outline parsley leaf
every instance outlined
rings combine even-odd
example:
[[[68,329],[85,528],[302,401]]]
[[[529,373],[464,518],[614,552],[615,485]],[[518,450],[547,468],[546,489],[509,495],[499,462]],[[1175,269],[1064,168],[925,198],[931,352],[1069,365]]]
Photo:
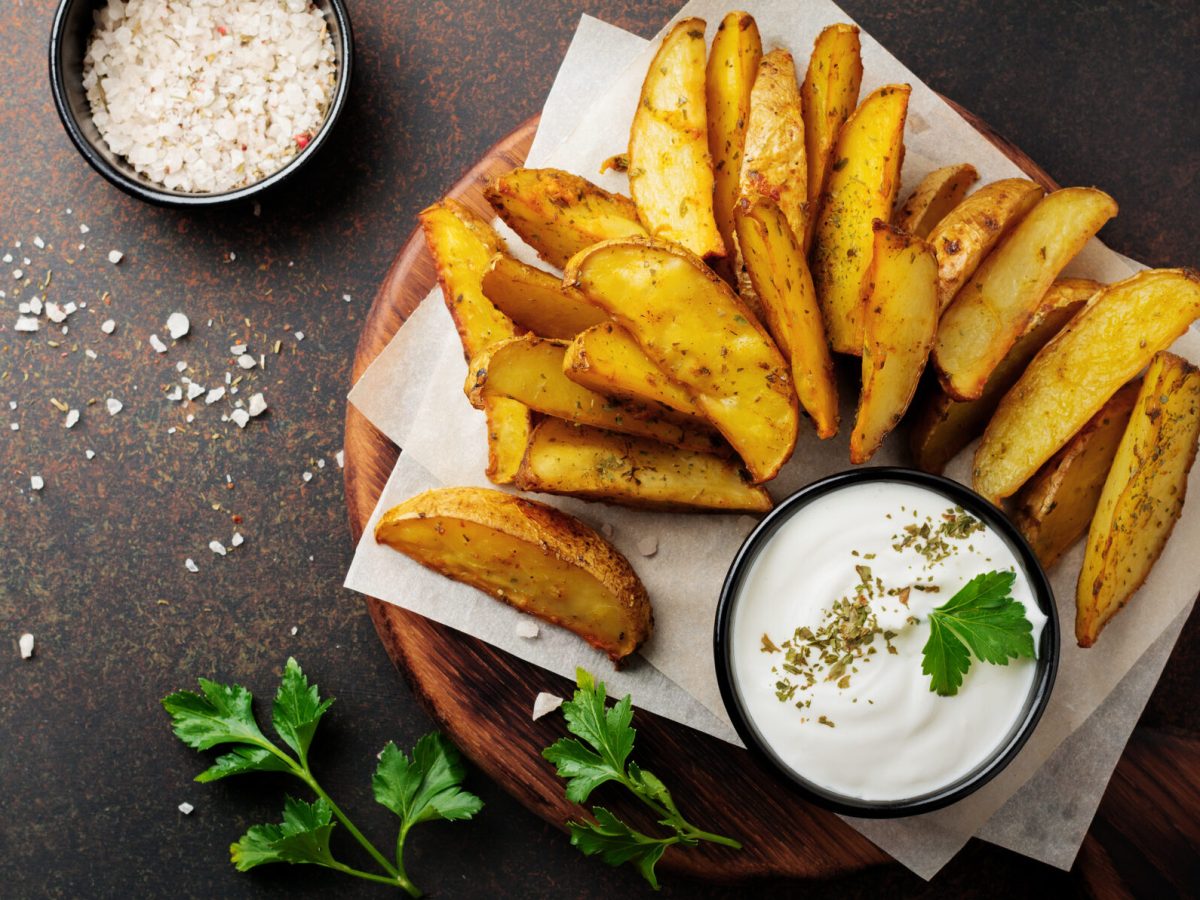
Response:
[[[334,826],[331,805],[319,797],[312,805],[288,796],[285,801],[282,824],[253,825],[240,840],[230,847],[232,861],[238,870],[243,872],[262,864],[279,862],[294,863],[309,863],[337,869],[328,844]]]
[[[588,856],[598,854],[605,863],[615,867],[627,863],[633,863],[645,879],[656,890],[660,889],[654,867],[669,845],[674,842],[672,838],[662,839],[650,837],[631,828],[603,807],[593,807],[593,813],[597,822],[591,823],[568,822],[572,845]]]
[[[173,731],[178,738],[190,747],[199,750],[206,750],[225,743],[246,743],[263,747],[270,743],[262,733],[255,719],[252,708],[253,695],[240,685],[224,685],[201,678],[199,682],[203,694],[180,690],[161,701],[171,717]]]
[[[218,757],[210,768],[196,776],[195,781],[202,783],[208,783],[232,775],[254,772],[290,772],[289,764],[267,750],[248,746],[238,746],[228,753]]]
[[[971,662],[972,654],[981,661],[1006,666],[1010,658],[1035,658],[1031,624],[1021,603],[1012,598],[1011,590],[1015,580],[1015,572],[990,571],[973,578],[947,602],[930,613],[930,636],[923,650],[922,672],[931,676],[931,690],[942,696],[956,695]]]
[[[321,702],[316,685],[311,685],[294,658],[289,658],[273,704],[272,722],[276,731],[288,746],[292,748],[301,758],[305,757],[320,719],[333,703],[332,699]]]
[[[484,806],[480,798],[461,789],[460,785],[466,773],[457,750],[440,734],[432,733],[424,736],[416,743],[411,760],[390,741],[382,750],[372,784],[375,800],[401,817],[404,831],[414,824],[435,819],[455,820],[470,819]]]

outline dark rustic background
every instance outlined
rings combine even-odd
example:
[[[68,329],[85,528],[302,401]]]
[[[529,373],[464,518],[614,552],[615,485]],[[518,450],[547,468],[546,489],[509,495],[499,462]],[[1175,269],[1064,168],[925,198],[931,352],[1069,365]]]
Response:
[[[250,823],[277,818],[282,785],[254,779],[202,787],[190,781],[203,762],[171,737],[157,699],[201,675],[242,682],[267,697],[285,658],[293,653],[337,702],[321,731],[315,763],[327,785],[382,847],[395,834],[389,814],[370,802],[368,778],[374,754],[388,738],[408,747],[431,724],[376,640],[360,599],[339,587],[352,553],[336,465],[352,351],[373,290],[422,209],[498,138],[539,109],[580,13],[588,11],[649,38],[676,8],[674,0],[611,2],[351,2],[357,47],[355,91],[335,139],[294,189],[251,206],[214,213],[180,213],[147,207],[108,187],[74,152],[54,115],[44,69],[52,0],[7,0],[0,12],[5,49],[0,97],[0,251],[17,257],[0,272],[0,454],[0,894],[7,896],[323,896],[333,891],[382,895],[382,889],[314,870],[274,867],[239,876],[228,863],[227,847]],[[1113,247],[1148,264],[1200,264],[1200,210],[1194,183],[1200,174],[1200,11],[1193,2],[846,2],[847,10],[935,89],[980,114],[1065,184],[1098,184],[1116,196],[1123,211],[1102,235]],[[610,896],[615,890],[644,891],[637,875],[580,859],[565,838],[477,776],[471,784],[488,803],[475,823],[418,828],[411,842],[410,873],[438,896]],[[930,886],[895,865],[804,891],[816,896],[864,896],[882,891],[927,896],[1003,896],[1041,886],[1070,892],[1084,888],[1066,875],[974,841]],[[268,354],[267,369],[246,376],[272,409],[241,432],[208,407],[190,424],[161,394],[182,359],[211,387],[231,365],[228,345],[245,342]],[[1142,719],[1145,727],[1195,734],[1200,655],[1181,645]],[[49,299],[90,303],[69,320],[70,334],[15,334],[17,266],[40,278],[53,269]],[[146,343],[175,309],[190,315],[194,333],[162,357]],[[229,540],[235,515],[248,541],[224,559],[207,550],[209,539]],[[664,896],[724,896],[722,888],[674,881]],[[50,397],[83,410],[82,422],[68,432]],[[37,656],[21,662],[15,640],[23,630],[37,635]],[[102,406],[109,395],[126,404],[114,418]],[[118,267],[104,259],[111,248],[127,254]],[[44,491],[29,491],[32,473],[45,477]],[[111,337],[98,328],[110,316],[119,324]],[[187,818],[175,810],[186,799],[197,807]],[[1193,619],[1181,644],[1200,637]],[[1167,886],[1146,871],[1144,887]]]

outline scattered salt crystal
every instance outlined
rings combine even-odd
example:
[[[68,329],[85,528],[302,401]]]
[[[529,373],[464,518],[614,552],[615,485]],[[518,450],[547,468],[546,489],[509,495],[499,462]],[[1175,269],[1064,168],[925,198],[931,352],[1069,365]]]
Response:
[[[56,302],[48,301],[45,305],[45,311],[48,318],[55,323],[61,323],[65,321],[67,317],[67,313]]]
[[[520,637],[526,639],[533,639],[538,637],[540,630],[537,623],[526,619],[522,619],[515,625],[515,633]]]
[[[169,390],[166,395],[166,400],[174,402],[181,401],[183,396],[182,389],[178,384]]]
[[[187,802],[183,802],[178,805],[178,810],[185,815],[190,815],[194,810],[194,806]]]
[[[22,659],[28,659],[33,656],[35,640],[34,635],[30,633],[25,633],[19,636],[18,642],[20,655]]]
[[[250,416],[256,417],[267,411],[268,406],[262,393],[254,393],[249,399],[248,412]]]
[[[9,400],[9,408],[12,410],[16,410],[18,407],[18,403],[14,400]]]
[[[13,257],[11,253],[7,253],[2,257],[3,262],[7,264],[13,262]]]
[[[13,431],[20,431],[20,425],[16,422],[12,422],[10,425],[10,429]]]
[[[37,332],[40,326],[38,320],[34,318],[26,316],[19,316],[14,326],[14,330],[18,332]]]
[[[298,631],[298,626],[292,626],[290,630],[290,634],[293,636],[297,635]]]
[[[189,572],[196,573],[199,571],[199,568],[192,558],[187,558],[185,561],[185,567]]]
[[[31,313],[35,315],[40,315],[43,311],[43,302],[39,297],[35,297],[30,300],[29,304]]]
[[[208,545],[210,550],[215,554],[222,556],[226,555],[227,551],[224,545],[220,541],[212,540]]]
[[[44,480],[42,476],[38,475],[32,475],[30,479],[31,489],[38,492],[44,488]]]
[[[335,458],[339,467],[340,468],[344,468],[344,450],[338,450],[335,454]]]
[[[540,692],[536,697],[533,707],[531,719],[535,721],[544,716],[558,709],[564,703],[563,698],[557,696],[546,692]]]
[[[31,305],[27,302],[20,302],[18,305],[18,313],[22,315],[29,315],[32,311]]]
[[[317,465],[318,469],[324,469],[326,465],[326,461],[322,458],[317,460]]]
[[[298,330],[294,332],[294,336],[295,340],[299,342],[304,340],[305,336],[304,332]]]
[[[115,265],[121,262],[124,255],[121,251],[113,250],[109,252],[107,257],[109,262]]]
[[[229,419],[235,423],[240,428],[245,428],[250,418],[250,414],[244,409],[234,409],[229,415]]]
[[[188,365],[185,361],[180,361],[176,363],[176,370],[181,373],[187,369]]]
[[[24,277],[24,273],[22,269],[18,268],[13,270],[12,274],[13,280],[20,280]]]
[[[166,353],[168,349],[164,342],[155,334],[150,334],[149,342],[153,349],[158,353]]]
[[[651,535],[640,538],[637,543],[638,552],[647,557],[652,557],[658,552],[658,540],[656,536]]]
[[[66,428],[71,428],[79,421],[80,413],[78,409],[70,409],[67,413],[63,425]]]
[[[194,400],[201,395],[205,393],[205,388],[202,386],[193,382],[189,382],[187,387],[186,396],[189,401]]]
[[[243,535],[239,532],[235,532],[232,537],[230,543],[232,547],[239,547],[244,543],[244,539]]]
[[[343,302],[349,303],[353,300],[350,294],[347,293],[342,295]]]
[[[187,415],[187,416],[185,421],[190,424],[194,421],[195,417],[191,414]]]
[[[111,416],[115,416],[123,409],[123,405],[121,401],[111,397],[106,400],[106,406],[107,410]]]
[[[172,426],[167,429],[167,434],[171,435],[175,434],[177,430],[176,427]]]
[[[174,312],[169,315],[166,323],[166,327],[169,335],[172,340],[178,340],[187,335],[190,329],[190,322],[188,318],[185,314],[178,312]]]
[[[239,356],[247,352],[247,344],[237,344],[229,347],[231,355],[235,356]]]
[[[87,347],[84,352],[86,356],[90,359],[94,360],[98,358],[98,357],[95,351]]]
[[[302,479],[305,483],[310,482],[313,477],[312,471],[305,471],[302,475]]]
[[[112,334],[115,330],[116,324],[113,319],[107,319],[101,325],[101,330],[106,334]]]
[[[205,404],[210,405],[218,401],[224,397],[225,393],[225,387],[218,387],[208,391],[205,397]]]
[[[40,249],[45,249],[45,243],[43,239],[39,236],[35,236],[33,242],[36,247]]]
[[[85,452],[85,457],[90,460],[94,459],[96,455],[94,451],[88,448]]]
[[[243,354],[237,358],[238,366],[244,370],[253,369],[257,364],[257,362],[253,356],[249,354]]]
[[[80,234],[87,234],[90,230],[89,226],[80,222],[79,229]]]

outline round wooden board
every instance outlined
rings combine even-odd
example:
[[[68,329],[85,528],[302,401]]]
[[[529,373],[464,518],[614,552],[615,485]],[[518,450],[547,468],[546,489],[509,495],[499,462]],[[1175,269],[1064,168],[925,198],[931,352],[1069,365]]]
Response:
[[[746,845],[739,853],[711,845],[664,856],[662,868],[710,880],[735,881],[757,877],[828,878],[888,862],[890,858],[837,817],[802,801],[746,752],[671,721],[638,710],[634,721],[639,733],[636,758],[645,767],[666,774],[689,818],[716,832],[737,835]],[[558,716],[531,723],[529,715],[534,693],[543,687],[568,697],[572,686],[563,679],[474,638],[372,598],[368,610],[387,652],[435,719],[472,761],[533,812],[559,826],[581,811],[564,798],[563,785],[539,753],[563,733]],[[1133,854],[1141,865],[1154,865],[1161,873],[1174,853],[1196,853],[1195,810],[1200,809],[1195,740],[1151,736],[1152,746],[1135,740],[1113,780],[1131,789],[1120,792],[1117,808],[1100,812],[1116,845],[1090,837],[1080,857],[1094,875],[1087,880],[1096,888],[1119,886],[1117,859]],[[418,229],[414,230],[389,269],[365,322],[353,364],[352,383],[357,380],[436,283],[435,269]],[[356,541],[369,517],[400,452],[353,407],[348,407],[345,434],[345,488],[351,528]],[[488,177],[523,163],[538,125],[536,116],[499,142],[447,193],[488,218],[492,217],[481,190]],[[1189,838],[1145,843],[1125,838],[1128,823],[1153,814],[1146,806],[1146,786],[1158,797],[1179,791],[1180,768],[1191,775],[1183,780],[1191,799],[1176,797],[1177,809],[1168,822],[1188,821]],[[1050,190],[1057,186],[1040,167],[971,114],[954,107],[1030,176]],[[652,826],[643,809],[614,791],[601,797],[622,818]],[[708,647],[707,629],[700,643]]]

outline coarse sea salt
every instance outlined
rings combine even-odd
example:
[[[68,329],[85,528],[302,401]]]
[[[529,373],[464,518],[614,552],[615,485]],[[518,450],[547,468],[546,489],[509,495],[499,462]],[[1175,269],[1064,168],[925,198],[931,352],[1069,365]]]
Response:
[[[178,312],[174,312],[169,315],[166,323],[166,327],[169,335],[172,340],[178,340],[187,335],[190,329],[190,322],[188,318],[185,314]]]

